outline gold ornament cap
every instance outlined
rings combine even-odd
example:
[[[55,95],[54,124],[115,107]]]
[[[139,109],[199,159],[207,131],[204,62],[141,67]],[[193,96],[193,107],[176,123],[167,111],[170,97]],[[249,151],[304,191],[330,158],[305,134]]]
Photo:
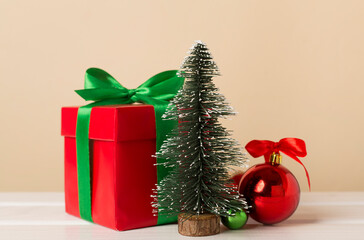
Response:
[[[282,157],[279,152],[277,153],[273,152],[270,156],[269,161],[271,164],[272,165],[280,165],[282,160],[281,161]]]

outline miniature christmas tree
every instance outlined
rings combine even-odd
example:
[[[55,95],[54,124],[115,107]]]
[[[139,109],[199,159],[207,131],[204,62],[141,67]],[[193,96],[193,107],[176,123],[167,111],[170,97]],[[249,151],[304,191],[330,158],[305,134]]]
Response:
[[[173,131],[157,153],[157,157],[165,159],[164,166],[173,169],[171,174],[161,181],[156,190],[157,195],[154,204],[160,214],[174,216],[178,215],[186,220],[196,215],[214,214],[214,216],[228,216],[247,208],[246,202],[240,196],[229,178],[228,171],[230,166],[240,166],[246,162],[237,142],[230,138],[230,133],[218,121],[218,117],[224,117],[235,114],[232,109],[227,103],[224,96],[218,93],[218,89],[213,82],[213,77],[219,75],[218,69],[205,44],[199,41],[190,49],[190,55],[186,57],[181,67],[180,75],[185,78],[185,85],[172,101],[162,118],[169,119],[178,119],[178,128]],[[218,229],[220,224],[218,219]]]

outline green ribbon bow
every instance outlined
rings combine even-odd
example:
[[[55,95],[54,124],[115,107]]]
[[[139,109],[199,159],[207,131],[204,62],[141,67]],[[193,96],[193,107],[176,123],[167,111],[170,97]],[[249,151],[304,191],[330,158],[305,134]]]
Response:
[[[177,70],[173,70],[162,72],[152,77],[135,89],[128,89],[124,87],[108,73],[101,69],[95,68],[91,68],[86,71],[85,78],[84,89],[75,91],[86,101],[91,100],[94,102],[79,108],[77,117],[76,134],[77,167],[78,181],[79,204],[80,216],[84,219],[93,222],[91,212],[91,186],[90,165],[89,142],[89,130],[90,118],[92,107],[105,105],[128,104],[136,102],[140,102],[153,105],[155,110],[156,126],[156,151],[159,150],[168,133],[176,126],[177,122],[169,120],[162,120],[162,116],[168,106],[169,102],[176,94],[183,84],[184,78],[177,76]],[[158,183],[164,178],[168,171],[162,166],[157,165],[157,179]],[[169,223],[171,219],[167,220],[162,216],[158,216],[158,224]],[[157,164],[164,161],[161,159],[157,159]]]

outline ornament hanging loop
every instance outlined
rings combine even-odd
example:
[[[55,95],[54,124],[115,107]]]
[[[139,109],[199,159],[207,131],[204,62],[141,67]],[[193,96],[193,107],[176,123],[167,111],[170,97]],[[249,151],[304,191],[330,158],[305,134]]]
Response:
[[[281,163],[282,156],[281,156],[279,152],[278,153],[274,152],[270,155],[270,156],[269,160],[270,164],[274,166],[275,165],[280,165]]]

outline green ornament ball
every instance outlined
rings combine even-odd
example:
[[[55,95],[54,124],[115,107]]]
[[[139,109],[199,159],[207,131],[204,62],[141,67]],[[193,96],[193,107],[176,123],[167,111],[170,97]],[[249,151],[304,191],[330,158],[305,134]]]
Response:
[[[223,225],[230,229],[234,230],[242,228],[246,223],[248,219],[248,215],[242,210],[240,212],[236,212],[235,215],[236,216],[221,217],[221,222],[222,220]],[[231,214],[231,211],[229,211],[229,214]]]

